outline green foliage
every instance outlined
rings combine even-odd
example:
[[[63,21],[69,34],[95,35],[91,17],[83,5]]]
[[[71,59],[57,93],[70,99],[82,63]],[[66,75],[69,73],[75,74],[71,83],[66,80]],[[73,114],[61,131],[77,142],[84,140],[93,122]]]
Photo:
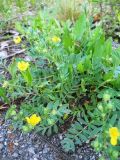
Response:
[[[23,22],[16,22],[16,28],[22,35],[27,42],[26,49],[28,54],[31,58],[29,66],[26,70],[24,64],[20,69],[17,63],[24,60],[22,59],[16,59],[8,66],[7,71],[10,76],[8,80],[8,85],[6,89],[2,85],[1,90],[1,95],[4,102],[6,102],[6,98],[10,100],[10,104],[11,106],[5,118],[11,118],[15,127],[21,129],[25,132],[31,131],[33,128],[38,132],[49,135],[53,133],[57,133],[61,125],[64,125],[65,117],[69,117],[67,119],[71,126],[68,130],[62,143],[63,147],[66,151],[75,150],[75,146],[83,143],[90,139],[96,139],[95,147],[97,151],[105,151],[104,154],[109,157],[114,158],[114,157],[111,153],[115,150],[117,154],[116,148],[110,144],[109,128],[116,126],[115,127],[119,128],[120,100],[119,101],[120,91],[120,73],[119,69],[120,65],[120,59],[118,58],[120,55],[119,49],[112,49],[112,42],[111,38],[106,39],[104,31],[101,27],[96,27],[95,29],[91,29],[89,19],[85,13],[82,13],[74,25],[70,21],[64,22],[60,22],[54,19],[50,18],[46,20],[39,15],[35,17],[26,18]],[[30,126],[25,119],[36,113],[41,119],[38,125]],[[13,102],[18,101],[22,98],[22,102],[15,106]],[[1,83],[7,78],[3,77]]]
[[[84,13],[83,15],[81,15],[75,24],[73,31],[73,33],[75,40],[81,40],[82,37],[86,29],[86,21],[87,23],[86,18]]]
[[[77,114],[77,121],[73,124],[72,124],[70,130],[69,128],[64,139],[62,142],[62,144],[65,150],[67,151],[71,150],[74,151],[75,149],[75,144],[79,144],[80,145],[88,140],[92,138],[96,138],[96,140],[93,144],[94,148],[95,146],[96,151],[104,150],[104,153],[109,154],[111,149],[116,149],[108,143],[109,136],[108,138],[108,132],[109,128],[113,126],[118,126],[119,128],[119,121],[120,107],[119,92],[113,89],[109,88],[110,89],[105,89],[100,92],[97,97],[100,99],[102,99],[102,101],[97,104],[97,108],[94,108],[94,110],[90,109],[93,107],[91,106],[86,106],[85,111],[82,107]],[[112,156],[110,157],[114,159],[114,155],[110,155]],[[97,146],[96,144],[97,142]]]

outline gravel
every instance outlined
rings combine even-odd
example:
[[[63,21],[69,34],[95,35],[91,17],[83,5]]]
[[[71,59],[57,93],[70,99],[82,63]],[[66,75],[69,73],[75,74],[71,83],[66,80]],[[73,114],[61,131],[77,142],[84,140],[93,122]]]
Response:
[[[100,155],[95,153],[88,143],[83,145],[83,146],[77,148],[75,153],[65,153],[62,149],[61,145],[60,144],[60,140],[64,139],[62,134],[58,134],[54,136],[47,138],[49,137],[42,136],[35,133],[31,133],[25,134],[17,130],[13,130],[13,129],[11,126],[10,120],[4,121],[4,116],[1,116],[0,121],[0,160],[98,160],[98,158]]]

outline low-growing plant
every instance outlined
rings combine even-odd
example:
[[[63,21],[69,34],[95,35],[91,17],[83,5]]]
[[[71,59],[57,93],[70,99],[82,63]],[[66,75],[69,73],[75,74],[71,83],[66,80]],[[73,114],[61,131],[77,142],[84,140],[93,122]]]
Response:
[[[116,49],[112,49],[112,39],[110,38],[106,39],[104,32],[100,26],[91,30],[91,24],[85,13],[82,13],[74,25],[70,21],[64,22],[61,25],[58,20],[52,19],[46,20],[41,18],[39,15],[33,18],[28,19],[24,24],[19,22],[16,23],[16,28],[21,34],[27,42],[26,48],[31,60],[28,62],[19,58],[13,60],[6,70],[9,75],[8,80],[4,75],[1,79],[2,86],[0,88],[0,95],[3,101],[10,106],[5,118],[11,118],[15,127],[21,129],[25,132],[31,131],[33,129],[44,134],[50,135],[59,131],[61,125],[65,125],[65,121],[69,122],[68,130],[66,127],[66,132],[64,140],[62,142],[63,147],[66,151],[75,150],[75,145],[80,145],[88,140],[95,140],[93,145],[98,152],[103,151],[103,156],[115,159],[119,156],[119,143],[120,133],[119,129],[120,99],[119,101],[120,93],[120,74],[119,68],[120,62],[120,48]]]

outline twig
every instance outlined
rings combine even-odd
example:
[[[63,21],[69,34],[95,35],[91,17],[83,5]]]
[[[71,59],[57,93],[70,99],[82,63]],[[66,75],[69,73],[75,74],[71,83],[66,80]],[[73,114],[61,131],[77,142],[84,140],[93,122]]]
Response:
[[[2,59],[2,60],[6,59],[11,58],[14,56],[19,55],[17,54],[22,54],[26,51],[25,50],[24,48],[23,50],[21,50],[15,53],[9,55],[3,58]]]

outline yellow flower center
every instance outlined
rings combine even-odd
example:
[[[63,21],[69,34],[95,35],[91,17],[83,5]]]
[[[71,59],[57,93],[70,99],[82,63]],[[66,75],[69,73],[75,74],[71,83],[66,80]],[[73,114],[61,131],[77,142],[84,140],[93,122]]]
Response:
[[[22,40],[21,40],[20,36],[16,36],[13,40],[15,44],[19,44]]]
[[[22,71],[24,71],[28,69],[29,65],[29,63],[27,62],[22,61],[17,63],[19,64],[17,65],[19,70]]]
[[[119,131],[117,127],[112,127],[109,129],[109,133],[111,138],[116,138],[114,137],[118,138],[120,134],[119,135]]]
[[[33,126],[35,126],[41,121],[41,117],[36,115],[37,114],[34,114],[30,117],[26,117],[26,119],[27,123]]]
[[[52,110],[52,115],[56,115],[57,113],[57,111],[56,110]]]
[[[55,36],[53,37],[52,38],[52,42],[57,43],[61,41],[61,39],[59,37]]]

